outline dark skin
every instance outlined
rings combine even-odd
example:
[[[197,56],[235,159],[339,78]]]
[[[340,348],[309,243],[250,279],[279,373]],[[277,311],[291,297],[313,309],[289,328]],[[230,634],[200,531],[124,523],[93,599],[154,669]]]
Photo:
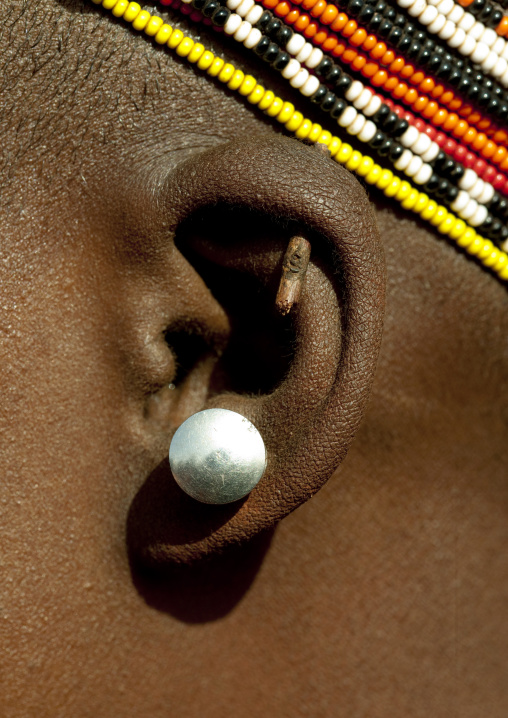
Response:
[[[0,38],[2,147],[0,301],[1,402],[0,715],[10,716],[263,716],[324,716],[505,718],[508,705],[508,566],[503,552],[507,542],[508,300],[505,287],[431,231],[371,193],[319,151],[279,137],[270,124],[241,101],[90,5],[52,0],[28,4],[8,1]],[[170,437],[183,418],[207,405],[235,409],[255,421],[266,440],[269,459],[267,476],[244,503],[210,510],[187,499],[173,486],[165,458]],[[306,229],[314,245],[303,298],[289,323],[272,313],[283,254],[295,227]],[[253,368],[245,363],[255,347]]]

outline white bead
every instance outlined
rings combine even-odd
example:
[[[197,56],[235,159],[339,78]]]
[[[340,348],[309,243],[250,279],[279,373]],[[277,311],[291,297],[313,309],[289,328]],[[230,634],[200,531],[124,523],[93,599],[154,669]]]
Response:
[[[347,128],[347,132],[352,135],[358,135],[365,125],[367,121],[363,115],[359,113],[353,122]]]
[[[232,13],[224,26],[224,32],[229,35],[233,35],[237,31],[240,26],[242,22],[242,18],[238,14]]]
[[[249,12],[246,16],[245,19],[253,25],[255,25],[259,20],[264,11],[263,6],[255,4],[253,8]]]
[[[462,18],[465,12],[463,8],[459,5],[455,3],[453,8],[451,12],[447,16],[450,21],[458,24]]]
[[[490,51],[485,59],[481,64],[482,69],[487,73],[490,73],[499,58],[496,54]]]
[[[299,71],[301,67],[300,63],[295,59],[291,58],[287,66],[283,69],[281,73],[284,78],[289,80],[295,76]]]
[[[508,62],[503,58],[498,58],[497,62],[492,70],[492,75],[497,78],[501,78],[502,76],[508,68]]]
[[[504,50],[503,50],[501,55],[503,58],[508,60],[508,43],[506,43]]]
[[[356,108],[362,110],[366,107],[373,96],[372,91],[368,88],[364,87],[360,95],[354,104]]]
[[[261,31],[256,28],[252,28],[248,36],[243,43],[246,48],[251,49],[256,46],[261,39],[262,35]]]
[[[478,177],[477,173],[473,170],[469,168],[466,168],[463,175],[458,183],[458,187],[462,190],[469,191],[474,185]]]
[[[429,5],[427,6],[418,19],[421,24],[425,25],[429,25],[438,17],[438,12],[437,8]]]
[[[373,121],[367,120],[363,128],[358,135],[358,139],[363,142],[369,142],[375,135],[377,131],[377,127]]]
[[[300,90],[301,94],[308,97],[312,96],[318,89],[320,84],[319,79],[315,76],[311,75]]]
[[[243,43],[246,38],[247,38],[249,34],[252,29],[252,27],[250,23],[244,20],[234,34],[234,39],[238,41]]]
[[[323,58],[323,51],[319,48],[313,48],[310,56],[306,63],[307,67],[313,69],[319,65]]]
[[[431,162],[436,158],[439,153],[440,149],[439,145],[435,142],[431,140],[431,144],[428,150],[421,155],[422,159],[426,162]]]
[[[466,36],[465,31],[460,28],[457,28],[452,36],[448,41],[448,45],[453,48],[459,47],[463,42]]]
[[[503,86],[508,86],[508,69],[500,79],[501,84],[503,84]]]
[[[416,154],[421,155],[429,149],[431,145],[431,140],[429,136],[422,132],[420,132],[417,141],[412,145],[411,150]]]
[[[433,34],[437,34],[441,31],[444,26],[446,22],[446,18],[442,14],[438,14],[436,18],[428,27],[429,32]]]
[[[417,174],[420,169],[422,168],[423,164],[422,158],[418,156],[414,154],[408,166],[405,171],[406,176],[412,177]]]
[[[241,4],[242,0],[227,0],[227,6],[230,10],[235,11]]]
[[[338,124],[341,126],[346,128],[354,122],[358,113],[354,107],[348,106],[343,112],[338,119]]]
[[[505,47],[506,43],[504,39],[504,38],[498,36],[495,43],[494,44],[491,49],[497,54],[501,56]]]
[[[402,145],[409,148],[418,140],[420,134],[416,127],[410,125],[404,133],[400,136],[399,140]]]
[[[480,226],[487,219],[488,211],[486,207],[479,205],[476,211],[473,215],[469,220],[470,225],[474,227]]]
[[[475,22],[471,28],[468,32],[468,33],[473,39],[478,40],[480,39],[485,29],[485,27],[482,22],[475,21]]]
[[[414,0],[397,0],[397,4],[402,8],[407,8],[413,4]]]
[[[470,36],[466,35],[465,39],[458,49],[461,54],[467,57],[473,52],[477,45],[476,41],[472,38]]]
[[[441,0],[428,0],[428,4],[431,6],[437,6]]]
[[[454,1],[452,0],[441,0],[437,7],[438,11],[446,17],[448,17],[449,14],[452,10],[454,5]]]
[[[309,77],[309,71],[305,68],[301,68],[300,70],[290,81],[291,86],[297,89],[303,86]]]
[[[480,178],[478,178],[475,184],[471,190],[469,191],[470,197],[477,200],[478,201],[482,194],[484,189],[484,181]]]
[[[463,29],[468,33],[475,23],[476,22],[474,16],[470,13],[465,12],[460,21],[457,22],[457,26]]]
[[[491,201],[494,195],[495,191],[494,186],[487,182],[484,182],[484,189],[482,193],[478,199],[479,204],[486,204]]]
[[[345,98],[351,102],[355,102],[360,95],[365,86],[359,80],[354,80],[348,89],[345,93]]]
[[[382,101],[380,97],[376,95],[373,95],[367,106],[365,108],[363,112],[365,116],[372,116],[378,111],[382,104]]]
[[[310,57],[313,47],[310,43],[306,42],[302,48],[298,54],[297,53],[296,58],[300,63],[305,64],[306,60]]]
[[[408,167],[411,160],[413,156],[413,154],[409,149],[405,149],[402,154],[394,163],[394,167],[400,171],[404,171]]]
[[[495,42],[498,37],[497,33],[491,28],[486,28],[480,37],[480,41],[485,43],[489,48],[492,48]]]
[[[477,43],[475,48],[471,54],[470,58],[473,62],[478,64],[482,62],[488,56],[489,52],[489,48],[482,42]]]
[[[417,17],[424,11],[427,4],[425,0],[415,0],[412,4],[407,10],[408,14],[413,17]]]
[[[237,12],[241,17],[245,18],[248,13],[254,6],[254,0],[242,0],[242,2],[238,8]]]
[[[469,220],[475,213],[478,207],[478,203],[473,199],[469,199],[469,200],[466,206],[459,215],[464,219]]]
[[[447,19],[442,29],[438,34],[439,37],[445,41],[452,37],[456,29],[456,25]]]
[[[286,50],[290,55],[295,56],[299,53],[305,44],[305,40],[304,36],[298,33],[294,33],[286,45]]]
[[[469,201],[469,194],[465,191],[461,190],[458,194],[454,201],[450,204],[452,211],[459,213],[466,207]]]
[[[418,172],[414,175],[413,180],[416,184],[422,185],[426,183],[431,178],[433,171],[432,165],[424,163]]]

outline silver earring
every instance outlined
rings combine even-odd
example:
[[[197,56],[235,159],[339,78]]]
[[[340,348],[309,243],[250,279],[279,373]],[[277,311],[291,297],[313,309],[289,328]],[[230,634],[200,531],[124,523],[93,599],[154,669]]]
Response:
[[[265,470],[266,464],[266,452],[264,442],[258,430],[249,420],[240,414],[229,410],[217,408],[204,410],[193,415],[180,426],[174,435],[169,450],[169,459],[171,470],[176,481],[182,490],[198,501],[209,504],[226,504],[237,500],[248,494],[259,482]]]

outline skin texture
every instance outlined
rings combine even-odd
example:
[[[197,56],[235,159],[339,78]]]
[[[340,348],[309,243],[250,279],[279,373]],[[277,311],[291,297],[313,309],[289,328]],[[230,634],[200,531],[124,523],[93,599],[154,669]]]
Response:
[[[10,716],[234,716],[505,717],[507,711],[508,567],[503,550],[507,543],[508,303],[506,288],[432,232],[365,191],[355,179],[314,149],[280,137],[261,115],[90,5],[52,0],[27,4],[9,0],[1,31],[0,129],[2,138],[0,278],[1,445],[0,520],[0,715]],[[207,405],[238,409],[260,426],[269,451],[268,475],[244,503],[215,510],[188,501],[171,483],[165,458],[171,433],[185,417]],[[272,310],[288,237],[303,225],[314,246],[301,305],[293,317],[284,321]]]

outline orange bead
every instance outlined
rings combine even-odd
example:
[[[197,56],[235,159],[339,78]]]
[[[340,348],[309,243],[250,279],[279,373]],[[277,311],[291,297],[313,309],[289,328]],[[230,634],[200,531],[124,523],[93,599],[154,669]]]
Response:
[[[350,37],[350,42],[353,46],[358,47],[362,45],[367,36],[366,30],[362,28],[356,30],[354,34]]]
[[[295,22],[294,26],[297,31],[302,32],[308,26],[310,22],[310,18],[309,16],[305,14],[301,14],[297,21]]]
[[[358,26],[355,20],[350,20],[345,26],[342,30],[341,33],[344,37],[349,37],[353,35],[356,30]]]
[[[327,4],[326,0],[318,0],[314,6],[310,11],[312,16],[316,18],[320,17],[325,10],[327,6]]]
[[[496,28],[496,33],[502,37],[505,37],[508,33],[508,17],[504,16]]]
[[[307,27],[303,32],[304,36],[310,39],[310,38],[314,37],[319,27],[319,26],[315,21],[311,21]]]
[[[435,99],[438,99],[438,97],[441,97],[441,102],[442,102],[447,105],[448,105],[454,100],[454,93],[451,91],[445,91],[439,95],[435,96]],[[462,101],[460,101],[461,103],[462,105]]]
[[[467,7],[474,1],[472,0],[459,0],[459,4],[463,7]]]
[[[497,148],[496,144],[490,140],[488,140],[485,144],[482,150],[482,154],[485,158],[489,158],[493,157],[496,152]]]
[[[406,83],[400,83],[392,90],[392,95],[398,99],[402,98],[406,93],[408,91],[408,87]]]
[[[326,39],[327,39],[328,35],[327,31],[321,27],[316,34],[313,39],[313,43],[318,46],[322,46],[322,45]]]
[[[459,99],[455,99],[447,103],[448,107],[453,111],[460,109],[462,105],[462,101]]]
[[[269,9],[273,9],[277,4],[278,0],[263,0],[263,3],[265,7]]]
[[[503,130],[498,130],[494,133],[493,138],[493,140],[497,142],[504,143],[508,140],[508,134]]]
[[[358,55],[353,61],[350,66],[357,71],[360,71],[365,66],[366,62],[366,58],[362,56]]]
[[[321,16],[321,22],[325,25],[330,25],[336,18],[339,12],[338,8],[333,5],[327,5],[326,9]]]
[[[380,64],[384,66],[388,66],[389,65],[394,61],[395,57],[395,53],[391,50],[387,50],[383,56],[380,60]]]
[[[301,5],[303,9],[308,11],[312,9],[314,7],[318,0],[302,0]]]
[[[433,119],[433,123],[437,126],[443,125],[448,116],[448,112],[444,109],[438,109],[436,113],[434,114]]]
[[[474,128],[470,127],[469,127],[463,138],[465,144],[471,145],[474,141],[476,139],[477,135],[478,134]]]
[[[370,62],[366,63],[362,70],[362,74],[366,77],[372,77],[375,75],[379,68],[378,64],[373,62]]]
[[[396,76],[389,76],[387,80],[384,85],[384,87],[387,91],[391,92],[398,86],[399,82]]]
[[[405,94],[404,98],[403,99],[405,104],[411,105],[416,101],[418,97],[418,93],[416,89],[414,88],[410,88]]]
[[[349,20],[348,16],[343,13],[339,13],[331,25],[331,29],[335,32],[340,32]]]
[[[492,158],[493,163],[498,164],[499,164],[508,156],[508,152],[507,148],[503,147],[498,147]]]
[[[375,73],[371,80],[371,84],[376,87],[381,87],[386,81],[388,77],[388,73],[384,70],[380,70]]]
[[[463,137],[465,134],[468,128],[468,124],[464,120],[460,120],[455,127],[452,132],[452,134],[456,137]]]
[[[472,146],[475,150],[479,151],[480,150],[484,147],[487,142],[487,138],[485,134],[483,133],[478,133],[472,142]]]
[[[404,79],[406,79],[410,77],[414,74],[414,67],[410,64],[405,64],[405,66],[401,69],[400,74]]]
[[[508,158],[504,159],[499,165],[500,169],[504,171],[508,170]]]
[[[472,112],[469,117],[468,122],[471,124],[476,124],[482,117],[480,113],[476,112]]]
[[[459,121],[459,118],[457,114],[453,113],[449,113],[448,116],[443,124],[443,128],[447,131],[451,131],[456,126]]]
[[[422,112],[423,116],[429,119],[433,117],[436,113],[438,111],[439,107],[437,103],[433,101],[430,101],[426,106]]]
[[[377,43],[377,39],[375,35],[368,35],[366,39],[363,44],[363,49],[366,51],[370,51]]]
[[[343,56],[343,54],[347,49],[346,43],[338,41],[337,46],[332,50],[332,54],[334,57],[338,57]]]
[[[420,95],[414,104],[413,107],[416,112],[422,112],[430,102],[428,98],[428,97]]]
[[[286,17],[290,12],[290,6],[288,2],[279,2],[277,6],[276,6],[273,13],[279,17]]]
[[[442,96],[445,91],[445,89],[442,84],[437,84],[431,94],[434,99],[438,99],[437,98]]]
[[[420,71],[416,71],[413,75],[411,80],[415,85],[420,83],[425,77],[424,73]]]
[[[435,87],[435,83],[433,79],[429,77],[426,77],[420,84],[418,89],[425,94],[429,94]]]
[[[298,10],[292,10],[286,17],[286,22],[291,25],[292,25],[299,19],[300,15],[300,14]]]
[[[344,52],[342,56],[344,61],[348,64],[352,63],[353,61],[358,55],[357,51],[350,48],[347,48]]]
[[[405,64],[403,59],[401,57],[397,57],[391,64],[388,69],[393,73],[398,73],[403,68]]]
[[[382,57],[386,51],[387,49],[386,45],[382,42],[378,42],[375,46],[370,52],[372,58],[374,59],[378,59]]]
[[[329,53],[327,52],[332,52],[335,47],[337,46],[338,42],[337,38],[332,36],[329,36],[325,41],[322,46],[323,51]]]
[[[491,126],[491,121],[485,118],[476,123],[477,128],[482,131],[486,131],[488,130],[490,131],[486,132],[487,135],[492,134]]]

